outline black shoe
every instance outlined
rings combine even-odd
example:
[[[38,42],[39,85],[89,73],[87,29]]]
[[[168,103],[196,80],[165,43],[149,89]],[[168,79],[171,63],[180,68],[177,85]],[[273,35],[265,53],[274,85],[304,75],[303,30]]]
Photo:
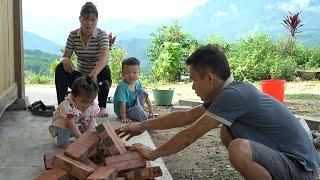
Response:
[[[40,105],[40,106],[44,111],[44,109],[47,110],[55,111],[55,109],[56,111],[55,106],[51,105],[45,105],[40,99],[39,101],[35,101],[35,102],[28,106],[29,111],[30,110],[35,107],[39,105]]]
[[[47,109],[44,105],[44,107],[40,104],[38,104],[34,106],[29,109],[32,114],[40,116],[48,117],[52,117],[53,115],[53,110],[51,110]]]

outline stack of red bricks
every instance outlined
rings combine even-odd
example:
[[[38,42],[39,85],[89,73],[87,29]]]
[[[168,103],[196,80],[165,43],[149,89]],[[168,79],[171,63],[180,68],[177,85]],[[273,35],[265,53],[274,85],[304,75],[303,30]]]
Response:
[[[145,160],[138,152],[126,151],[125,143],[114,131],[109,122],[98,125],[95,132],[87,131],[79,138],[65,149],[64,153],[48,154],[44,154],[45,171],[35,179],[40,180],[59,180],[78,179],[103,180],[101,179],[110,180],[133,180],[153,179],[156,177],[162,176],[162,172],[159,166],[155,167],[150,167],[150,162]]]

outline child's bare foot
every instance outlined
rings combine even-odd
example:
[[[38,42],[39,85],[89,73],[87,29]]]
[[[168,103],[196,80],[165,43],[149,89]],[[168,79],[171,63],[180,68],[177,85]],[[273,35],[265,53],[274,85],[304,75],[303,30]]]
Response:
[[[100,107],[100,112],[98,114],[99,117],[108,117],[109,115],[107,112],[106,108]]]
[[[122,123],[132,123],[132,120],[128,119],[121,119]]]
[[[157,118],[158,117],[158,113],[153,112],[148,114],[148,118]]]

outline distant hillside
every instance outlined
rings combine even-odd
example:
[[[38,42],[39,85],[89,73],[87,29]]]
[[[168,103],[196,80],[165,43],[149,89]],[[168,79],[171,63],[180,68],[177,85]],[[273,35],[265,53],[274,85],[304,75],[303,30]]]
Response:
[[[193,12],[188,15],[177,20],[183,31],[193,34],[198,40],[204,40],[211,34],[216,34],[224,38],[229,41],[234,41],[251,33],[260,32],[264,32],[268,33],[273,37],[285,36],[289,34],[282,24],[281,25],[283,17],[287,16],[290,9],[286,10],[279,8],[279,3],[293,3],[288,0],[271,0],[267,1],[255,0],[249,1],[245,0],[221,1],[215,1],[209,0],[207,3],[194,9]],[[302,42],[309,46],[320,45],[320,23],[317,23],[320,16],[320,10],[311,10],[311,9],[320,7],[320,0],[310,0],[310,7],[306,10],[301,12],[301,20],[304,25],[301,29],[302,33],[298,34],[297,37],[298,42]],[[158,21],[147,25],[138,25],[124,31],[118,32],[117,31],[119,39],[139,38],[144,39],[150,38],[150,34],[159,26]],[[171,21],[168,19],[167,21],[163,21],[161,25],[169,25]]]
[[[43,75],[47,75],[49,74],[49,70],[50,65],[54,59],[57,59],[61,57],[59,55],[55,55],[43,52],[39,50],[25,50],[24,53],[24,71],[41,74]]]
[[[63,47],[47,39],[41,37],[31,32],[25,31],[23,32],[24,42],[24,49],[29,50],[38,50],[52,54],[55,54],[58,55],[62,53],[60,51]]]
[[[149,57],[148,59],[146,50],[149,48],[151,41],[147,39],[143,39],[133,38],[135,39],[125,40],[121,40],[117,41],[117,45],[120,47],[123,47],[127,52],[127,56],[125,57],[131,57],[131,56],[135,57],[139,59],[141,63],[141,68],[143,72],[146,72],[147,68],[148,70],[148,65]]]

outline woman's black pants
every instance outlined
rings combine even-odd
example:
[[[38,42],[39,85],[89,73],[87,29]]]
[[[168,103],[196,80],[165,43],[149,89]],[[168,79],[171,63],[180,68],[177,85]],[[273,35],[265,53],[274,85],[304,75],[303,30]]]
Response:
[[[58,104],[60,104],[65,98],[65,97],[68,93],[68,87],[71,89],[73,82],[79,77],[83,75],[83,74],[78,71],[75,71],[75,70],[71,73],[65,71],[62,63],[59,63],[56,69],[55,74],[55,81],[56,89]],[[109,66],[107,66],[98,74],[97,79],[99,85],[98,100],[99,107],[106,107],[106,104],[110,87],[111,87],[112,82],[111,77]]]

